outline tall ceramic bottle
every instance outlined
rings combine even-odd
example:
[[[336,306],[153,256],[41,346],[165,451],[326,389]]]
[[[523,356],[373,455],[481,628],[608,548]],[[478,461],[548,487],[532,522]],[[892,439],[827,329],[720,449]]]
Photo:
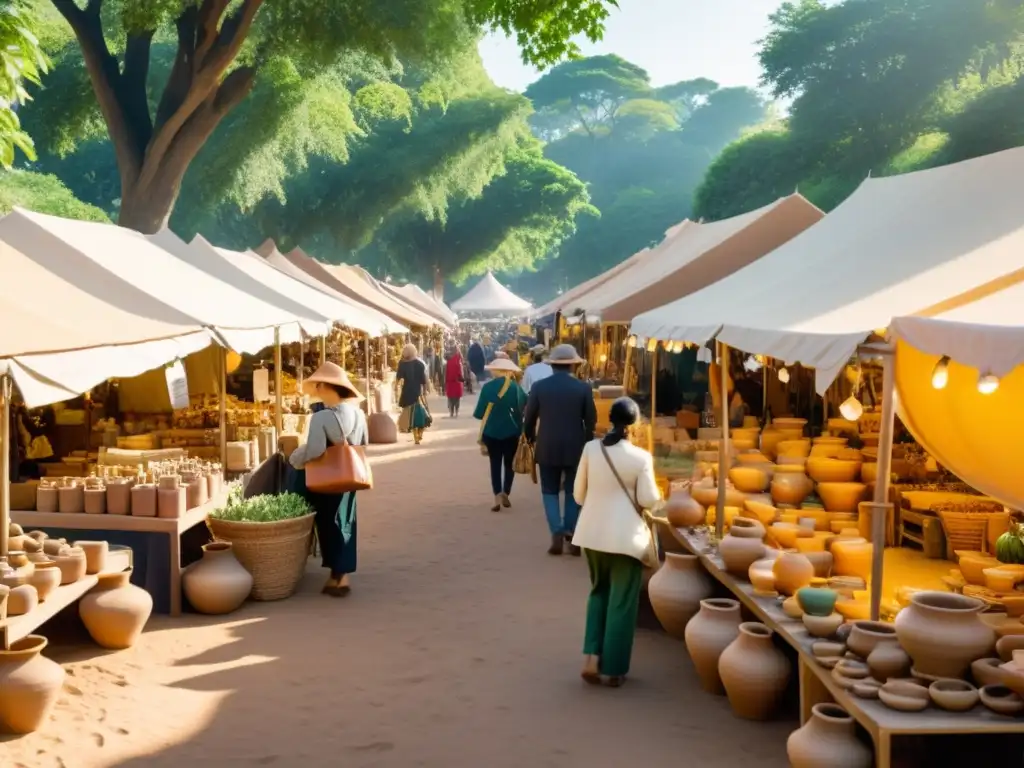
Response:
[[[854,720],[843,708],[835,704],[827,703],[813,706],[811,716],[805,725],[791,734],[787,741],[787,752],[792,768],[871,768],[873,762],[871,750],[856,737]]]
[[[772,644],[773,631],[763,624],[755,622],[739,624],[739,636],[722,652],[718,666],[719,673],[733,711],[740,718],[754,720],[765,720],[772,714],[788,683],[791,671],[791,664],[784,654]]]
[[[11,644],[10,650],[0,650],[0,730],[10,733],[25,734],[36,730],[44,723],[57,700],[63,685],[65,673],[60,665],[40,655],[47,643],[46,637],[30,635]]]
[[[119,573],[99,574],[97,586],[79,601],[79,612],[84,624],[95,642],[104,648],[118,650],[131,647],[139,637],[152,611],[153,601],[148,592],[130,583],[131,569]]]
[[[712,589],[711,584],[697,556],[666,552],[664,567],[660,568],[651,578],[648,586],[648,593],[655,614],[667,633],[680,640],[684,639],[684,633],[687,624],[700,608],[701,601],[711,595]]]
[[[236,610],[246,599],[252,590],[253,578],[235,557],[230,542],[214,542],[203,546],[203,559],[184,574],[183,583],[185,594],[189,602],[196,611],[206,614],[225,614]]]
[[[741,620],[740,605],[736,599],[708,599],[701,601],[699,613],[686,625],[685,640],[687,649],[694,663],[701,686],[708,692],[720,694],[724,692],[718,666],[721,653],[738,637]]]

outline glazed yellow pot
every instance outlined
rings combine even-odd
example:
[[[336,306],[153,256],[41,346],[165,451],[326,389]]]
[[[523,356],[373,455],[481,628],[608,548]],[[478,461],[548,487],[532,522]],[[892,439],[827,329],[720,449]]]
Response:
[[[730,439],[730,444],[735,451],[750,451],[757,448],[757,440],[752,440],[740,438]]]
[[[812,440],[814,445],[833,445],[846,446],[848,442],[848,438],[839,436],[824,435],[822,436],[816,437]]]
[[[771,494],[773,501],[777,504],[790,504],[798,507],[813,490],[813,483],[803,472],[777,471],[771,482]]]
[[[794,541],[794,547],[799,553],[818,552],[826,552],[826,540],[820,536],[816,535],[807,537],[797,537]]]
[[[877,480],[878,470],[878,466],[876,462],[862,463],[860,477],[861,481],[867,484],[874,484]]]
[[[784,552],[776,559],[773,569],[775,580],[775,589],[781,594],[789,596],[804,586],[808,586],[815,575],[813,566],[809,559],[800,553],[790,552]]]
[[[767,527],[775,521],[778,513],[777,509],[772,505],[752,500],[748,498],[743,505],[748,515],[758,520]]]
[[[784,467],[788,470],[793,471],[798,470],[803,471],[808,457],[802,456],[778,456],[776,462],[777,466],[775,471],[780,471],[779,467]]]
[[[831,533],[829,527],[830,513],[824,510],[811,508],[802,508],[798,513],[798,518],[809,518],[814,520],[814,527],[816,531]]]
[[[845,447],[836,455],[837,460],[862,462],[864,458],[861,451],[857,449]]]
[[[959,556],[959,568],[964,578],[968,583],[982,586],[986,585],[985,570],[997,568],[1002,564],[994,557],[980,553],[958,552]]]
[[[852,421],[841,418],[829,418],[827,424],[828,430],[844,433],[857,433],[858,429],[858,425],[856,421]]]
[[[802,432],[807,423],[807,419],[791,417],[779,417],[773,419],[771,423],[772,427],[781,431],[790,430],[796,430]]]
[[[803,528],[794,523],[780,522],[772,524],[768,531],[769,536],[777,543],[780,548],[787,549],[794,549],[797,538],[813,537],[813,532]]]
[[[867,582],[870,578],[873,552],[873,545],[862,538],[837,538],[832,541],[831,550],[834,559],[833,566],[833,574],[837,576],[855,576]]]
[[[769,480],[767,474],[758,468],[750,467],[734,467],[729,472],[729,479],[739,492],[750,493],[759,493],[764,491],[768,486]]]
[[[822,445],[813,445],[810,452],[810,457],[825,458],[833,458],[839,455],[840,451],[842,450],[842,446],[831,444],[826,444]]]
[[[690,495],[704,507],[714,509],[717,505],[718,489],[714,487],[693,487]],[[737,507],[742,507],[747,495],[734,488],[727,487],[725,493],[726,506]]]
[[[759,451],[752,451],[739,454],[735,457],[740,465],[770,465],[771,461]]]
[[[853,512],[857,510],[859,502],[863,499],[866,487],[863,483],[849,482],[819,482],[817,486],[817,492],[827,510],[834,512]]]
[[[726,506],[724,509],[724,521],[725,529],[727,529],[732,525],[732,521],[739,515],[741,508],[734,506]],[[707,508],[706,517],[706,524],[710,526],[716,526],[717,514],[717,507],[713,504]]]
[[[764,593],[775,591],[775,577],[773,571],[774,562],[776,558],[772,557],[767,557],[756,561],[748,568],[748,577],[755,590]]]
[[[809,455],[811,448],[810,440],[801,439],[799,440],[787,440],[781,441],[776,445],[776,449],[778,457],[786,456],[805,457]]]
[[[734,442],[739,440],[750,441],[756,444],[760,435],[760,429],[757,427],[742,427],[740,428],[734,428],[730,430],[730,437]]]
[[[848,598],[841,597],[835,604],[835,611],[841,615],[847,621],[870,620],[870,601],[866,599]]]
[[[825,458],[812,456],[807,459],[806,468],[807,474],[817,483],[854,482],[858,477],[862,466],[860,462],[848,461],[832,458]]]
[[[985,586],[989,589],[996,592],[1013,592],[1016,584],[1024,580],[1024,571],[1018,569],[1008,564],[1001,564],[999,567],[987,568],[983,570],[985,581]]]

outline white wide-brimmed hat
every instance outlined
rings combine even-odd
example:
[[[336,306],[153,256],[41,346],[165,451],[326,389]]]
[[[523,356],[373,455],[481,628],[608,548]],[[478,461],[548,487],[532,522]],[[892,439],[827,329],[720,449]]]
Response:
[[[543,344],[537,344],[531,348],[531,352],[534,354],[546,353],[548,351],[546,346]]]
[[[561,344],[552,349],[548,355],[547,362],[551,365],[575,365],[584,363],[586,361],[579,357],[575,348],[569,344]]]
[[[486,366],[486,370],[497,372],[520,372],[520,368],[508,358],[500,358],[496,357],[490,364]]]
[[[331,362],[326,362],[317,368],[315,372],[303,382],[302,389],[304,393],[311,396],[315,396],[315,385],[319,382],[343,388],[351,394],[351,399],[362,401],[364,397],[351,381],[346,371],[336,364]]]

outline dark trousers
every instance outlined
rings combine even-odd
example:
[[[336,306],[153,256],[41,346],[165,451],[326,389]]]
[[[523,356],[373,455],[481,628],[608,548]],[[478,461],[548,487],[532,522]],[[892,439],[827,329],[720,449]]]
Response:
[[[357,533],[356,496],[354,492],[339,494],[324,494],[311,492],[305,487],[305,470],[295,470],[290,467],[288,489],[303,496],[315,512],[315,525],[322,558],[322,566],[329,569],[334,576],[357,572]]]
[[[448,397],[447,400],[448,404],[448,408],[451,415],[458,415],[461,399],[460,397]]]
[[[569,467],[539,464],[539,477],[544,507],[550,531],[554,535],[563,534],[571,536],[575,529],[580,510],[573,496],[577,467],[573,466]],[[564,489],[564,505],[561,501],[560,492]]]
[[[482,440],[488,451],[490,467],[492,490],[495,496],[501,493],[507,494],[511,492],[514,478],[513,464],[520,438],[516,436],[504,439],[497,439],[483,436]]]

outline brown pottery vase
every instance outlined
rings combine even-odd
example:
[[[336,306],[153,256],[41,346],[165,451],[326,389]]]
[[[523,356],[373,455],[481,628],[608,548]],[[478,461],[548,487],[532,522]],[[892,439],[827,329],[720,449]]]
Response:
[[[719,554],[727,571],[737,575],[746,576],[751,565],[765,556],[765,546],[763,542],[765,530],[762,524],[755,520],[737,517],[733,521],[728,534],[720,541],[718,549]]]
[[[752,720],[763,720],[770,717],[785,689],[791,675],[791,664],[784,654],[776,648],[772,640],[773,631],[763,624],[755,622],[739,624],[739,635],[721,654],[718,666],[720,676],[733,711],[740,718]]]
[[[809,585],[814,577],[814,567],[808,558],[802,554],[793,552],[783,552],[775,561],[773,568],[776,589],[779,593],[787,596],[795,594],[801,588]]]
[[[0,729],[8,733],[25,734],[35,731],[45,722],[62,689],[65,673],[60,665],[40,655],[47,643],[46,638],[36,635],[30,635],[11,644],[10,650],[0,650]]]
[[[718,664],[721,654],[738,637],[741,620],[740,605],[735,599],[708,599],[701,601],[699,611],[685,627],[685,640],[687,649],[694,663],[702,688],[710,693],[723,694],[724,690],[719,672]]]
[[[895,627],[900,644],[913,660],[915,671],[922,675],[941,678],[964,678],[973,661],[991,655],[996,639],[994,630],[979,618],[980,612],[985,609],[985,602],[972,597],[937,591],[922,591],[912,595],[910,603],[896,616]]]
[[[666,552],[664,566],[652,576],[648,585],[649,598],[656,616],[667,633],[680,640],[684,639],[686,625],[699,610],[701,601],[711,595],[713,589],[697,556]]]
[[[121,650],[132,646],[140,635],[152,611],[153,601],[148,592],[130,583],[131,569],[118,573],[98,575],[98,585],[82,598],[79,604],[80,617],[95,642],[102,647],[114,650]]]
[[[700,525],[704,522],[706,515],[704,508],[688,493],[681,491],[670,495],[664,510],[665,516],[673,527],[682,528]]]
[[[812,706],[811,716],[804,726],[790,734],[787,743],[787,752],[792,768],[871,768],[873,761],[872,751],[857,738],[855,721],[843,708],[835,704],[825,703]]]
[[[252,591],[253,579],[251,575],[234,556],[231,542],[215,542],[203,546],[203,559],[187,571],[183,577],[184,592],[189,602],[195,610],[201,613],[214,615],[227,614],[239,608]]]

